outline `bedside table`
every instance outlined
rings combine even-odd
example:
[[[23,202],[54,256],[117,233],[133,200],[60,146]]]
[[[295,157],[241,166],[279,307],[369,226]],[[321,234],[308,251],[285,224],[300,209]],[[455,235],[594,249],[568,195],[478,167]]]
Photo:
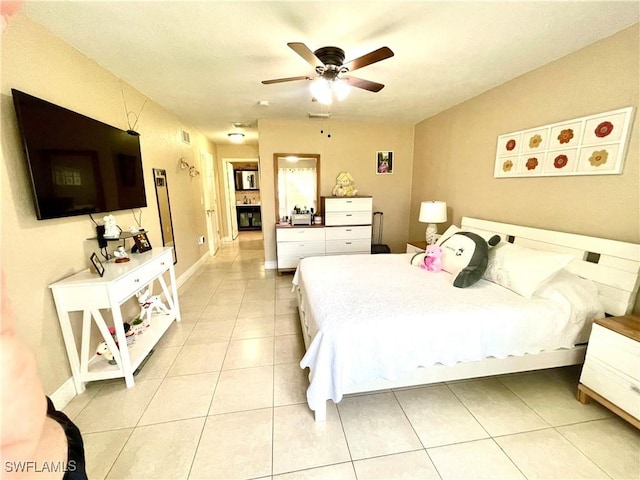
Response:
[[[424,252],[426,249],[427,244],[424,240],[422,241],[411,241],[407,243],[406,248],[406,253],[417,253]]]
[[[633,315],[625,315],[600,319],[594,322],[578,387],[578,400],[582,403],[587,403],[592,398],[636,427],[640,429],[640,317]]]

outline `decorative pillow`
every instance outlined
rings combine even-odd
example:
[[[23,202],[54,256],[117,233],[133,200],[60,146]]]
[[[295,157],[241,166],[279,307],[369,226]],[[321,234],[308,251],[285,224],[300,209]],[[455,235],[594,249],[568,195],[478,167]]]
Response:
[[[446,238],[440,245],[443,251],[442,256],[442,270],[446,271],[452,274],[454,278],[453,283],[454,287],[464,288],[468,287],[476,283],[482,276],[487,266],[489,245],[482,237],[474,233],[469,232],[459,231]],[[498,236],[491,239],[490,244],[495,245],[500,241]]]
[[[442,243],[447,239],[452,236],[452,235],[461,231],[461,229],[455,225],[450,225],[447,229],[440,237],[435,244],[440,247]]]
[[[526,298],[531,298],[535,292],[543,283],[569,264],[574,257],[571,255],[537,250],[503,242],[489,252],[489,261],[483,278],[513,291]]]

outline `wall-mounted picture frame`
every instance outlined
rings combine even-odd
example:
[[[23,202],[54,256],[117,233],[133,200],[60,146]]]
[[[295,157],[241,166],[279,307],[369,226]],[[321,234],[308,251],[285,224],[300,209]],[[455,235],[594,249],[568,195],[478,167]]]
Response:
[[[146,232],[141,231],[133,235],[133,239],[135,243],[136,250],[138,253],[142,253],[148,251],[152,249],[149,239]]]
[[[376,174],[382,174],[380,175],[389,174],[393,174],[393,151],[377,151],[376,156]]]
[[[622,174],[627,145],[631,132],[631,126],[634,114],[634,106],[573,119],[498,136],[493,178],[556,176]]]
[[[96,253],[93,253],[90,258],[90,260],[95,270],[100,276],[101,277],[104,275],[105,269],[102,263]]]

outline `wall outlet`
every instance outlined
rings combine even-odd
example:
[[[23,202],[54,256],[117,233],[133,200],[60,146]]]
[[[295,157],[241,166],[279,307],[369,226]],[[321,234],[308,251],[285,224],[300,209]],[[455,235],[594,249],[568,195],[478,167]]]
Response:
[[[204,236],[200,236],[199,238],[198,236],[198,244],[201,245],[205,243],[205,238]]]

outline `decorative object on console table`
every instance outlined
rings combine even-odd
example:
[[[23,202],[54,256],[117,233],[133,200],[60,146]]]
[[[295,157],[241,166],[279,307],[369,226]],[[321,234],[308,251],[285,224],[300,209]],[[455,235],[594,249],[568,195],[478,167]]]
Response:
[[[437,223],[443,223],[447,221],[447,207],[446,202],[438,201],[425,201],[421,203],[419,215],[419,221],[428,224],[426,230],[426,241],[428,245],[435,244],[437,232]]]
[[[93,266],[94,271],[100,275],[101,278],[104,275],[105,269],[99,258],[96,253],[93,253],[90,258],[90,260]]]
[[[593,325],[578,388],[578,400],[582,403],[588,403],[589,399],[595,400],[636,427],[640,429],[640,317],[633,315],[624,315],[596,320]]]
[[[142,253],[152,249],[151,245],[146,232],[145,231],[141,231],[136,234],[133,237],[135,243],[134,248],[138,253]]]

